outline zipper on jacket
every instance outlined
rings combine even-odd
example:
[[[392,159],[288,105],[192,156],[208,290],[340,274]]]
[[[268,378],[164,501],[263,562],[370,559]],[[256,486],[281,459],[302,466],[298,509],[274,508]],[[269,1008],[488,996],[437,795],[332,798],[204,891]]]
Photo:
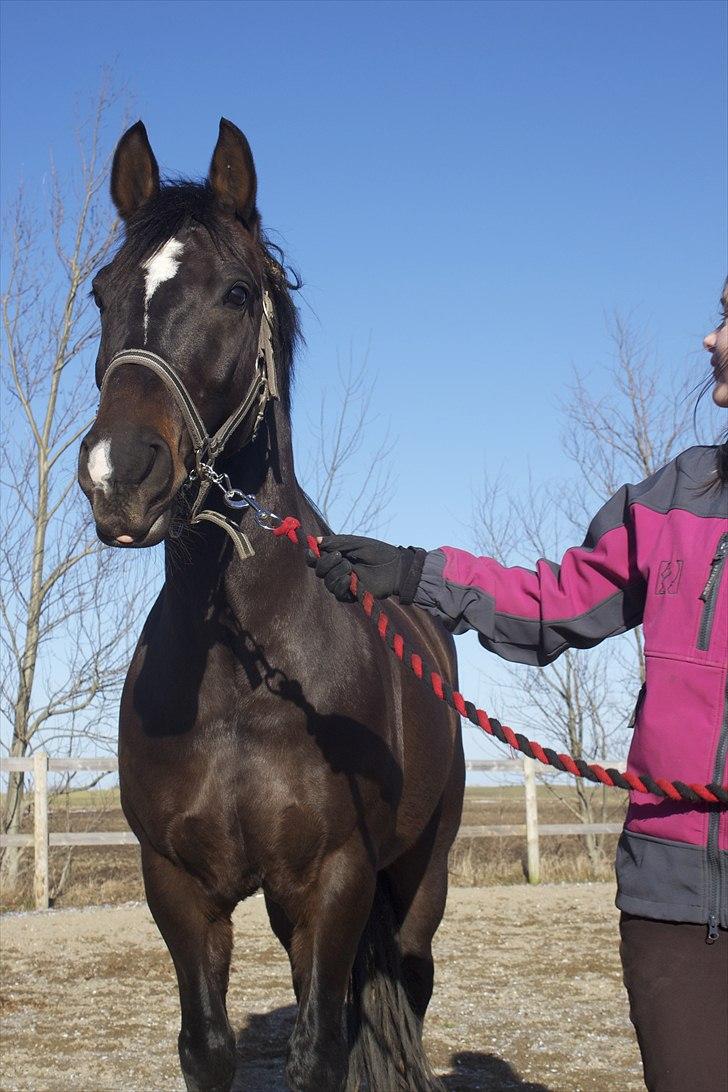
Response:
[[[718,596],[723,571],[728,553],[728,533],[724,533],[719,540],[715,554],[711,562],[708,578],[699,598],[703,601],[704,605],[702,610],[696,647],[700,650],[705,650],[709,648]]]
[[[643,682],[638,693],[634,708],[628,724],[627,728],[630,732],[635,728],[646,694],[646,683]]]
[[[721,811],[715,807],[709,812],[708,825],[707,858],[709,877],[709,906],[707,943],[713,943],[719,938],[718,925],[720,912],[721,862],[719,846],[719,830]],[[723,719],[713,770],[713,782],[721,783],[728,750],[728,679],[725,692]]]
[[[719,938],[719,934],[717,926],[717,919],[716,914],[712,913],[709,915],[708,926],[708,935],[706,939],[706,943],[711,944],[715,942]]]

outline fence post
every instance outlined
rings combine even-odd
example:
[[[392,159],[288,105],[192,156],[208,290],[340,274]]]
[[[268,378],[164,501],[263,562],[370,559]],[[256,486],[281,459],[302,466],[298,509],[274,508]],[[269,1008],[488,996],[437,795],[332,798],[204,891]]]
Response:
[[[524,756],[523,765],[525,794],[527,853],[527,863],[528,883],[533,884],[538,884],[540,880],[540,863],[536,782],[535,772],[536,768],[536,761]]]
[[[36,752],[33,757],[34,795],[34,893],[36,909],[49,909],[49,841],[48,818],[48,755],[43,752]]]

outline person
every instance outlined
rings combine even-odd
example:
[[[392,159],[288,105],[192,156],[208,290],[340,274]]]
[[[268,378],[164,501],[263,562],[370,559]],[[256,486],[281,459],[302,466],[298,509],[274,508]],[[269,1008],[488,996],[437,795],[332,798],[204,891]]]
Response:
[[[622,487],[594,517],[582,546],[568,550],[559,564],[541,559],[533,572],[447,546],[431,551],[354,536],[331,535],[320,539],[320,557],[308,559],[336,597],[347,600],[352,569],[375,597],[397,596],[436,615],[453,634],[476,629],[482,646],[506,659],[529,665],[547,665],[569,647],[587,648],[640,624],[644,626],[645,682],[638,699],[628,763],[630,771],[692,783],[726,783],[728,738],[728,432],[720,444],[689,448],[645,481]],[[649,1092],[727,1092],[728,1083],[728,810],[712,804],[680,802],[632,792],[616,861],[623,975]],[[712,363],[712,397],[717,406],[728,407],[728,280],[721,301],[724,321],[703,340]]]

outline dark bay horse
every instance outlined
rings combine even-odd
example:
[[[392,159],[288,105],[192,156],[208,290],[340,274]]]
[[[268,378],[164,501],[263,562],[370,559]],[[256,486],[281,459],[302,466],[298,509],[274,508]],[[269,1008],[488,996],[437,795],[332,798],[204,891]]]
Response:
[[[124,548],[166,544],[166,580],[144,626],[124,687],[120,718],[119,759],[122,807],[140,845],[147,901],[175,963],[181,1003],[180,1060],[188,1090],[228,1091],[235,1071],[235,1041],[225,1003],[233,938],[230,915],[238,902],[262,888],[272,928],[288,953],[299,1008],[285,1071],[291,1089],[321,1091],[360,1087],[379,1092],[437,1087],[421,1046],[422,1022],[433,988],[432,940],[445,908],[448,852],[459,824],[465,776],[459,720],[392,658],[356,604],[339,604],[306,565],[302,552],[272,538],[268,512],[295,515],[309,534],[327,530],[295,480],[291,443],[290,393],[298,320],[284,266],[260,229],[253,158],[243,133],[223,119],[207,181],[160,183],[158,166],[140,121],[121,138],[113,163],[110,193],[125,223],[125,238],[112,262],[97,274],[93,288],[103,323],[95,377],[102,391],[98,415],[80,450],[79,475],[103,542]],[[445,677],[456,679],[451,638],[422,612],[390,603],[395,626]]]

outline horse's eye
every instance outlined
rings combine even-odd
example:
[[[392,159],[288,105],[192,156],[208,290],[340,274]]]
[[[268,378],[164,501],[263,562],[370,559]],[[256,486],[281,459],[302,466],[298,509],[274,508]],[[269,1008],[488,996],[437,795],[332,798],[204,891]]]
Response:
[[[226,297],[225,302],[237,307],[241,308],[246,304],[248,297],[248,291],[245,285],[238,283],[232,286],[228,292]]]
[[[101,314],[104,310],[104,305],[99,293],[95,288],[92,288],[92,295],[94,302],[98,309]]]

